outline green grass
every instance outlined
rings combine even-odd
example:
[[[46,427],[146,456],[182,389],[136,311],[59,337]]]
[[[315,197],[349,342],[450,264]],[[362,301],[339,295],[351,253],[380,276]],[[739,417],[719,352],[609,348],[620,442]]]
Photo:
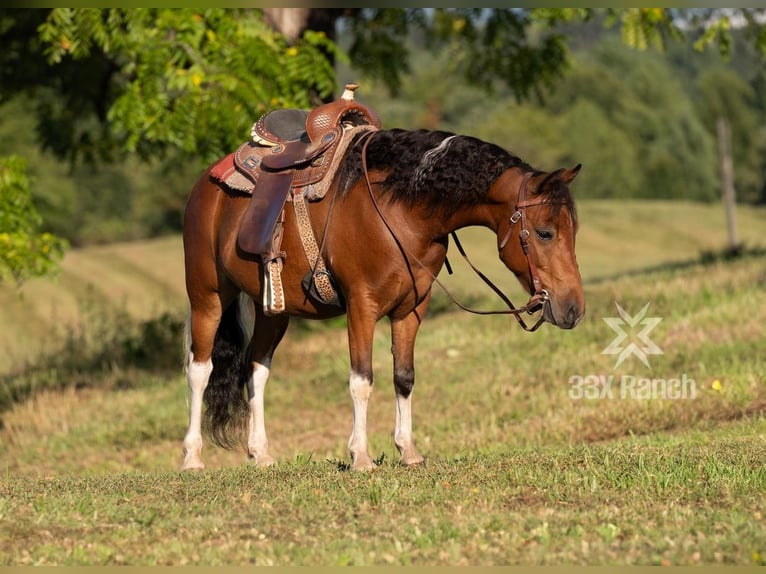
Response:
[[[525,564],[762,564],[766,536],[762,500],[755,495],[765,489],[763,423],[744,434],[714,436],[699,442],[671,439],[660,444],[638,440],[611,444],[466,454],[446,459],[432,459],[422,468],[404,469],[387,462],[369,476],[339,472],[332,462],[304,459],[265,470],[245,467],[212,470],[199,474],[137,472],[99,476],[68,476],[60,479],[20,478],[3,485],[0,511],[4,518],[1,563],[74,565],[95,564],[174,565],[192,564],[327,565],[401,564],[472,565]]]
[[[415,439],[428,464],[418,468],[400,468],[391,435],[394,417],[389,328],[381,323],[374,339],[375,386],[368,423],[372,456],[382,462],[371,475],[343,471],[352,412],[347,387],[348,355],[344,330],[289,332],[276,355],[266,397],[266,424],[277,467],[262,470],[247,465],[244,454],[207,446],[202,452],[209,469],[201,473],[179,474],[182,440],[187,420],[187,393],[181,372],[168,379],[115,365],[109,385],[41,391],[0,415],[0,565],[43,564],[204,564],[338,565],[343,564],[492,565],[515,564],[764,564],[766,532],[766,357],[766,259],[763,255],[665,267],[649,272],[630,274],[640,267],[689,261],[724,239],[714,234],[661,251],[646,232],[646,250],[663,254],[647,263],[627,255],[610,259],[593,251],[587,220],[594,208],[606,208],[637,241],[641,218],[629,222],[613,204],[583,203],[580,258],[586,278],[587,316],[573,332],[546,326],[534,334],[523,333],[508,317],[474,317],[444,306],[425,321],[417,342],[414,406]],[[684,374],[694,380],[694,399],[573,398],[572,376],[673,378]],[[602,318],[616,316],[615,301],[634,314],[649,301],[649,315],[663,318],[650,337],[665,353],[649,357],[651,369],[631,357],[615,370],[615,358],[601,353],[615,335]],[[168,257],[174,243],[167,239],[161,254],[136,256],[151,244],[110,248],[135,265]],[[451,280],[456,290],[484,307],[496,304],[462,272]],[[464,242],[479,259],[490,255],[469,232]],[[668,206],[648,204],[635,208],[659,216]],[[739,219],[755,231],[757,211]],[[702,223],[705,213],[680,209]],[[679,229],[693,229],[693,221],[681,219]]]
[[[9,285],[0,289],[0,372],[10,370],[33,359],[42,352],[56,347],[67,330],[80,329],[87,320],[87,306],[110,306],[113,311],[125,312],[136,319],[148,319],[164,312],[182,313],[186,308],[184,284],[183,254],[180,236],[174,236],[147,241],[92,247],[68,252],[64,259],[60,275],[53,280],[37,279],[26,282],[18,294]]]

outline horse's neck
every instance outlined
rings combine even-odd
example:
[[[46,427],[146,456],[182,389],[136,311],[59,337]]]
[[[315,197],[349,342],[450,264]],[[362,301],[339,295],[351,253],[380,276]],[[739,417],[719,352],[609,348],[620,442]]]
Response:
[[[483,226],[497,232],[497,223],[493,214],[494,211],[489,204],[480,204],[464,208],[446,218],[440,225],[440,234],[445,235],[463,228],[473,226]]]
[[[507,221],[512,214],[518,196],[518,192],[523,173],[515,168],[509,168],[492,185],[483,202],[461,209],[444,220],[443,226],[444,235],[468,226],[482,226],[497,232],[502,222]]]

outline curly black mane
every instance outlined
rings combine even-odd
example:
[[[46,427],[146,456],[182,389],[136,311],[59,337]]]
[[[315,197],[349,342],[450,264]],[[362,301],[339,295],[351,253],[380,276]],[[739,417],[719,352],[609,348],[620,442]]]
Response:
[[[422,202],[431,210],[441,209],[447,212],[454,212],[465,206],[474,205],[482,201],[494,181],[509,167],[519,167],[526,171],[536,171],[520,159],[497,145],[469,136],[459,136],[443,131],[391,129],[374,132],[366,150],[367,169],[387,172],[386,178],[380,182],[393,199],[411,205]],[[362,142],[358,139],[350,147],[339,173],[339,195],[344,196],[363,175],[361,161]]]

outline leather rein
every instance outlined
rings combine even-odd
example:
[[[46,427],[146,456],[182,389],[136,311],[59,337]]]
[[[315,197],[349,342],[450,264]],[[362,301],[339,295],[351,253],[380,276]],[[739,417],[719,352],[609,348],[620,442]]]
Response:
[[[545,307],[550,304],[549,294],[542,286],[537,270],[530,255],[529,231],[524,209],[550,202],[547,198],[527,199],[527,184],[532,174],[528,172],[523,175],[515,208],[509,220],[509,227],[498,247],[499,256],[510,240],[512,232],[518,222],[520,225],[519,240],[526,258],[534,291],[527,303],[520,307],[515,307],[508,296],[503,293],[489,278],[472,264],[454,230],[450,233],[459,252],[471,268],[498,296],[509,308],[502,310],[475,310],[460,303],[437,277],[429,271],[433,279],[444,291],[449,299],[461,309],[470,313],[480,315],[491,315],[508,314],[513,315],[525,331],[534,332],[541,326],[545,319]],[[369,177],[366,158],[366,153],[372,134],[363,136],[365,140],[361,152],[362,168],[368,191],[377,212],[393,238],[406,261],[408,256],[426,270],[429,270],[418,258],[402,245],[384,216],[374,195]],[[532,314],[539,310],[540,314],[536,322],[530,327],[521,316],[522,313]],[[408,264],[408,270],[414,287],[416,281]],[[416,286],[415,288],[415,299],[419,300]],[[451,274],[451,269],[447,260],[446,265]]]

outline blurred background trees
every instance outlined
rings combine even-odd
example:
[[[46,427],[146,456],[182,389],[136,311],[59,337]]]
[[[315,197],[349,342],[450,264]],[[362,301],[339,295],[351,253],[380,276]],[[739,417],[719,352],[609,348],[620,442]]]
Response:
[[[31,181],[31,193],[42,220],[34,229],[60,236],[75,245],[135,239],[179,231],[185,195],[204,166],[248,138],[251,123],[266,110],[284,106],[307,107],[335,97],[345,81],[362,82],[358,97],[379,111],[386,127],[446,129],[497,142],[541,170],[583,162],[580,197],[719,200],[720,184],[716,138],[716,119],[725,114],[731,126],[737,195],[740,201],[766,203],[766,74],[763,62],[766,40],[762,9],[587,9],[65,9],[1,9],[0,26],[0,156],[23,155]]]
[[[32,201],[26,170],[26,163],[23,158],[14,155],[7,157],[0,157],[0,281],[11,280],[18,285],[30,277],[49,274],[54,270],[67,243],[47,232],[38,232],[41,218]]]

